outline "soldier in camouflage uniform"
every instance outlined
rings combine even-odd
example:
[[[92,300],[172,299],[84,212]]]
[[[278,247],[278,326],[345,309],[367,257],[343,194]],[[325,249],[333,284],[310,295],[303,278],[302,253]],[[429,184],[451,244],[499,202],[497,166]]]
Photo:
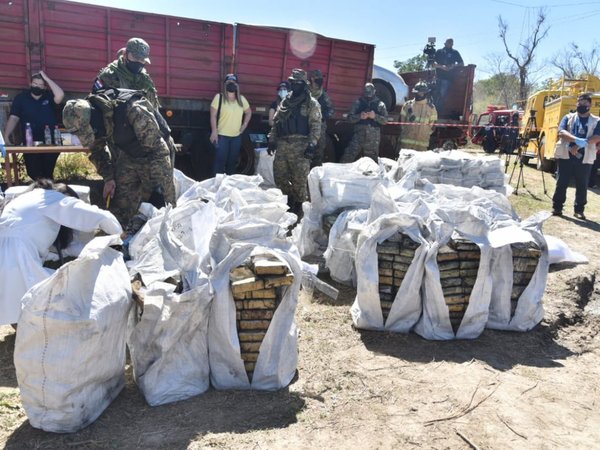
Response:
[[[147,42],[140,38],[130,38],[125,49],[125,53],[121,55],[114,61],[100,71],[96,78],[93,86],[92,93],[103,90],[113,88],[118,88],[138,90],[144,91],[146,97],[151,103],[154,108],[158,110],[160,106],[155,86],[153,81],[145,68],[145,64],[150,64],[149,54],[150,48]]]
[[[319,102],[321,109],[322,122],[321,127],[321,131],[317,146],[316,154],[311,163],[311,168],[322,165],[324,160],[325,150],[327,143],[326,133],[327,129],[327,120],[333,116],[335,111],[330,98],[326,90],[323,89],[323,75],[320,69],[316,69],[311,72],[309,80],[311,95]]]
[[[147,202],[158,193],[163,195],[165,203],[175,204],[175,190],[168,142],[170,130],[164,119],[140,91],[124,90],[110,90],[82,99],[68,101],[63,111],[63,123],[67,130],[76,134],[83,145],[91,149],[90,159],[105,182],[103,196],[113,198],[110,204],[110,210],[124,227],[136,213],[142,201]]]
[[[372,83],[366,83],[363,92],[363,96],[356,100],[352,106],[348,118],[350,122],[355,124],[354,129],[354,133],[351,142],[345,150],[340,162],[345,163],[350,163],[356,161],[362,151],[364,156],[369,157],[377,162],[379,153],[380,133],[380,127],[387,122],[387,110],[384,103],[376,96],[376,89]]]
[[[288,203],[295,214],[300,215],[302,210],[301,205],[307,198],[307,178],[310,168],[310,162],[314,158],[321,127],[321,112],[319,104],[309,93],[306,71],[299,69],[294,69],[289,79],[292,93],[282,100],[274,116],[274,124],[269,134],[268,153],[272,154],[276,150],[273,166],[275,183],[288,197]]]
[[[403,124],[401,132],[401,147],[404,148],[422,151],[428,150],[431,135],[434,129],[433,123],[437,120],[437,110],[431,98],[429,86],[425,82],[420,82],[415,85],[413,92],[415,97],[404,104],[401,113],[401,122],[410,124]]]

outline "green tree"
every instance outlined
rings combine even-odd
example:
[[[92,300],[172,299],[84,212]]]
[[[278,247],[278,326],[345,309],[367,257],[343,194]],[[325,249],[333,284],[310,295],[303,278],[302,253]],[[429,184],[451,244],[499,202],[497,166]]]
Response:
[[[394,61],[394,66],[397,70],[397,73],[400,74],[407,72],[421,71],[425,70],[427,62],[427,58],[425,54],[420,54],[403,61]]]

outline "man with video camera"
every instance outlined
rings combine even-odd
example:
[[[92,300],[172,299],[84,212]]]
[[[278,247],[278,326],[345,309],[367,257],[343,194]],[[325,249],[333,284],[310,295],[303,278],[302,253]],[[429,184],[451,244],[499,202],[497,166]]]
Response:
[[[435,52],[433,67],[436,69],[436,81],[437,91],[434,100],[438,113],[440,116],[445,114],[444,108],[447,95],[455,75],[456,68],[465,66],[463,60],[459,52],[453,49],[453,38],[447,38],[443,47]]]

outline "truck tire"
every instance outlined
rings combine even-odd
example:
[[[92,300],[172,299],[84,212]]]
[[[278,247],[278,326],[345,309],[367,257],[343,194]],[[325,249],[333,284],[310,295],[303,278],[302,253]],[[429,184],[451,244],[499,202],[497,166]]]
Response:
[[[388,113],[392,111],[396,103],[395,95],[390,85],[385,82],[381,80],[373,80],[373,83],[376,89],[376,94],[379,99],[385,104]]]
[[[445,150],[453,150],[458,148],[455,141],[451,140],[452,139],[448,139],[444,141],[442,147]]]
[[[236,173],[247,175],[254,175],[255,169],[255,152],[253,144],[247,136],[244,136],[242,142],[242,146],[241,146],[238,164],[236,169]]]
[[[546,172],[550,173],[554,172],[555,168],[555,161],[549,159],[545,157],[545,145],[546,139],[544,135],[540,142],[538,151],[537,164],[537,169]]]

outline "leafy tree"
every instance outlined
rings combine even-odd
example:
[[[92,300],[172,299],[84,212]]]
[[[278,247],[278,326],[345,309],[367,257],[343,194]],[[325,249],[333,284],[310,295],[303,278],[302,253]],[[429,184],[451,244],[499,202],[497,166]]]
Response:
[[[401,74],[407,72],[421,71],[426,69],[427,59],[426,55],[420,54],[413,57],[403,61],[394,61],[394,67],[398,69],[396,73]]]

